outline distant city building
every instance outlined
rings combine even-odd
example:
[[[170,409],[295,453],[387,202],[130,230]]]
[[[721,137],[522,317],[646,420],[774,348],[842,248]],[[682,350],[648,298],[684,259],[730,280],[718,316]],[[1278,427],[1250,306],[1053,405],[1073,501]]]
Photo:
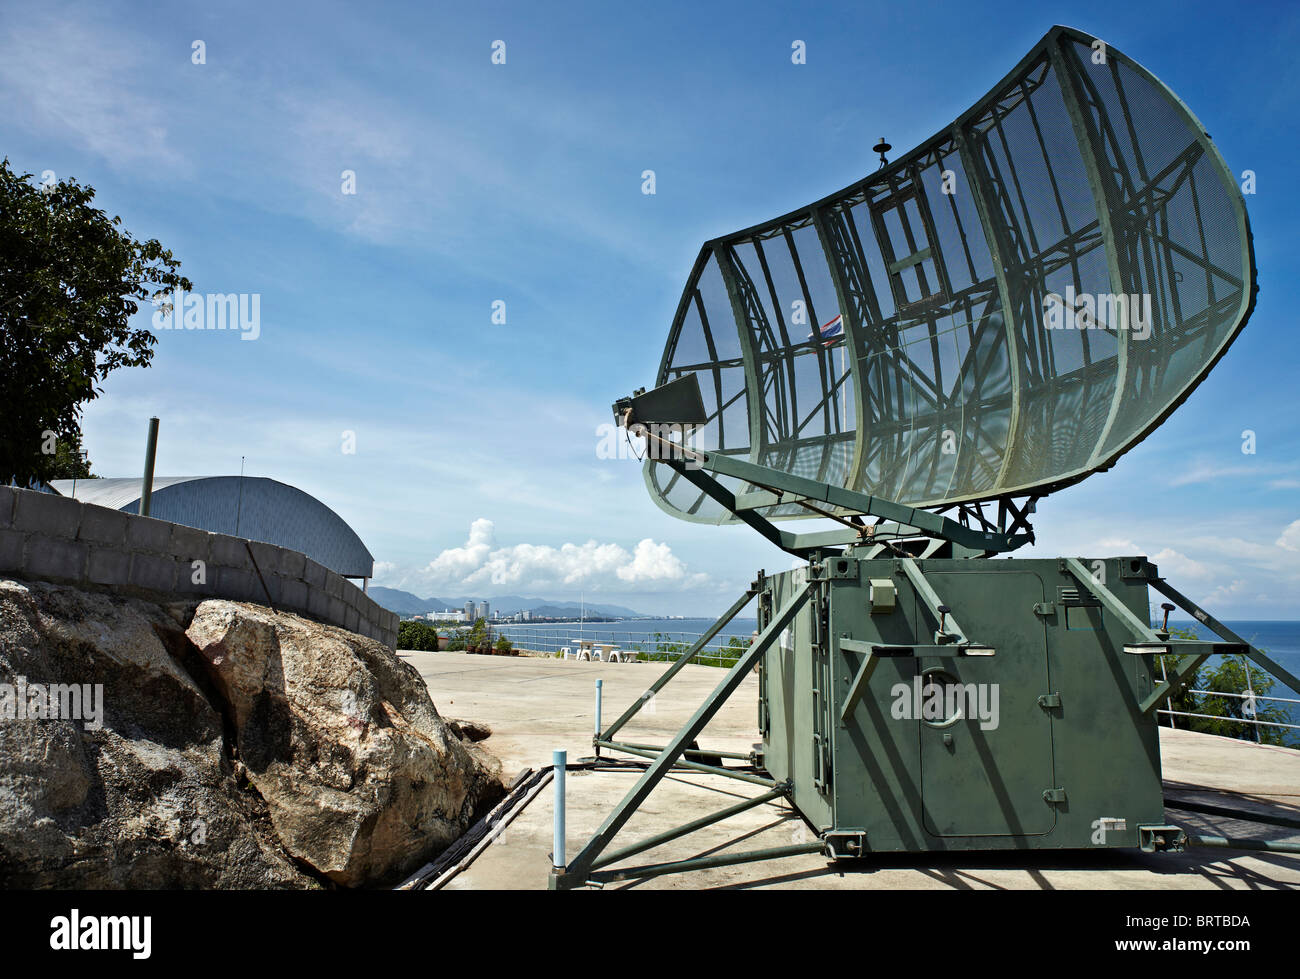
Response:
[[[489,604],[486,600],[478,603],[477,608],[477,618],[482,618],[486,620],[490,617],[490,611]]]
[[[473,601],[467,601],[464,607],[463,613],[466,622],[471,623],[475,617],[475,607]]]

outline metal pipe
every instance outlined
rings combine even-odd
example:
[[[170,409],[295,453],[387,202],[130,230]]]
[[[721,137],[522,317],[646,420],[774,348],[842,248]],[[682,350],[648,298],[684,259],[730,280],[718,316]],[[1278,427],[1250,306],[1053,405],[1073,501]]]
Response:
[[[1157,711],[1157,713],[1164,713],[1179,716],[1198,718],[1252,725],[1275,727],[1293,729],[1300,729],[1300,725],[1290,724],[1279,722],[1262,721],[1228,716],[1211,715],[1200,713],[1177,711]]]
[[[751,760],[752,755],[745,753],[696,749],[688,749],[682,753],[688,756],[712,756],[747,761]],[[649,744],[622,741],[614,742],[609,740],[608,744],[658,752],[663,750],[664,746]]]
[[[557,886],[562,889],[584,880],[593,863],[653,789],[665,776],[729,697],[733,694],[756,664],[766,653],[779,634],[790,624],[820,586],[817,582],[808,582],[804,587],[791,596],[732,667],[723,679],[667,747],[657,755],[638,781],[590,839],[575,858],[573,871],[560,876]],[[736,773],[721,771],[721,775],[736,777]],[[775,783],[766,783],[768,788],[775,788]]]
[[[1189,835],[1187,839],[1188,845],[1215,847],[1254,851],[1288,853],[1300,854],[1300,842],[1291,842],[1271,840],[1255,840],[1209,836],[1194,836]]]
[[[1250,707],[1251,715],[1251,720],[1257,719],[1257,709],[1253,687],[1252,678],[1252,668],[1250,663],[1243,654],[1241,660],[1245,675],[1248,694],[1248,703]],[[1260,729],[1257,725],[1253,730],[1257,744],[1261,741]],[[1245,712],[1245,703],[1242,708],[1244,714]]]
[[[595,681],[595,717],[594,732],[595,754],[598,759],[600,756],[601,715],[602,713],[602,691],[603,683],[602,679],[598,678]]]
[[[146,453],[139,512],[144,517],[150,515],[159,422],[158,417],[150,417]]]
[[[241,456],[241,469],[238,494],[236,520],[234,536],[239,537],[240,522],[242,511],[242,494],[244,479],[245,457]]]
[[[622,716],[601,736],[608,740],[638,712],[647,701],[651,699],[713,639],[758,593],[758,589],[750,588],[717,620],[713,624],[685,654],[678,658]]]
[[[674,761],[674,765],[707,774],[717,775],[771,788],[778,784],[773,780],[758,776],[678,758]],[[600,740],[597,744],[612,749],[656,760],[661,759],[662,751],[649,751],[633,748],[619,743]]]
[[[1300,691],[1300,679],[1243,639],[1195,603],[1179,592],[1164,579],[1157,577],[1148,583],[1161,592],[1217,635],[1225,640],[1246,646],[1249,657],[1292,690]]]
[[[632,879],[642,879],[674,873],[686,872],[807,854],[824,852],[825,846],[820,840],[815,842],[732,854],[727,854],[660,864],[594,872],[590,874],[590,879],[596,882],[617,881]]]
[[[773,800],[784,796],[785,792],[784,788],[777,788],[753,798],[700,818],[600,857],[593,864],[593,870],[611,865],[636,854],[655,847]]]
[[[1188,812],[1193,812],[1296,829],[1300,829],[1300,819],[1295,819],[1269,813],[1258,813],[1247,810],[1235,809],[1197,802],[1166,797],[1164,801],[1166,807]]]
[[[565,854],[565,783],[566,751],[556,749],[553,753],[553,765],[555,792],[554,797],[554,821],[552,863],[555,870],[563,870],[566,865]]]

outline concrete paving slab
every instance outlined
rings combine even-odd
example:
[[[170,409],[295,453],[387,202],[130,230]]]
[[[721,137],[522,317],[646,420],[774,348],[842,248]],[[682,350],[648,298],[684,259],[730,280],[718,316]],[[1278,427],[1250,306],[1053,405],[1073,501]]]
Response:
[[[1020,853],[880,854],[852,866],[811,855],[609,885],[609,889],[793,888],[798,889],[1300,889],[1300,856],[1193,847],[1182,854],[1145,854],[1135,851],[1037,851]],[[425,679],[441,714],[487,723],[495,732],[485,745],[501,758],[508,777],[521,768],[549,766],[552,749],[566,749],[571,760],[592,755],[595,678],[603,679],[605,723],[620,714],[668,667],[660,663],[608,664],[544,659],[401,651]],[[1167,795],[1221,805],[1265,809],[1300,818],[1300,752],[1165,728],[1160,729]],[[552,845],[552,791],[548,788],[508,826],[503,835],[447,886],[452,889],[545,889]],[[809,842],[814,836],[787,804],[767,804],[633,858],[629,863],[647,863]],[[618,837],[617,847],[761,793],[761,789],[716,776],[681,773],[659,785]],[[628,740],[662,744],[680,728],[725,674],[714,668],[688,665],[620,735]],[[636,781],[636,772],[569,772],[567,783],[567,849],[571,858]],[[757,739],[757,677],[751,675],[721,709],[700,740],[707,749],[747,751]],[[1171,820],[1193,834],[1300,840],[1300,831],[1171,810]]]

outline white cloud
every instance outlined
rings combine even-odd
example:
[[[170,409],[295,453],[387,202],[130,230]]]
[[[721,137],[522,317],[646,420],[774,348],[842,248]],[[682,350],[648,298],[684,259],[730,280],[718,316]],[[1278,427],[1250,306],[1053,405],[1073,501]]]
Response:
[[[594,540],[557,546],[523,543],[498,547],[495,540],[494,522],[481,517],[473,521],[466,544],[444,550],[420,570],[401,579],[419,581],[417,586],[429,589],[482,591],[485,587],[531,589],[598,585],[602,590],[639,588],[674,589],[696,587],[708,581],[706,574],[692,574],[667,544],[644,538],[630,551],[616,543],[602,543]],[[389,566],[386,578],[400,575],[396,568]]]
[[[1234,579],[1231,583],[1217,587],[1204,598],[1200,604],[1211,607],[1220,604],[1234,604],[1247,589],[1247,581],[1240,579]]]
[[[1289,524],[1275,542],[1276,546],[1292,552],[1300,551],[1300,518]]]
[[[683,578],[686,573],[685,567],[681,561],[672,554],[671,549],[667,544],[657,543],[647,537],[637,544],[631,563],[617,568],[616,573],[623,581],[640,583],[660,581],[674,581]]]
[[[481,571],[491,552],[494,541],[494,526],[491,521],[481,518],[472,523],[467,543],[463,546],[444,550],[425,567],[423,574],[428,580],[436,582],[464,581]]]
[[[1294,618],[1300,608],[1300,520],[1250,512],[1224,514],[1212,527],[1177,514],[1155,523],[1145,516],[1136,520],[1123,513],[1105,513],[1100,506],[1097,513],[1073,518],[1069,523],[1045,521],[1036,546],[1017,556],[1038,557],[1065,553],[1090,557],[1147,554],[1163,578],[1221,619]]]
[[[1097,540],[1094,549],[1097,553],[1120,554],[1142,553],[1144,549],[1128,538],[1102,538]]]
[[[177,144],[184,141],[167,124],[180,117],[169,115],[145,78],[145,54],[140,44],[131,42],[119,31],[105,28],[101,21],[91,28],[79,18],[42,13],[36,8],[8,18],[7,28],[0,36],[0,92],[8,95],[0,103],[8,107],[9,120],[51,131],[119,167],[181,167],[186,162]]]
[[[1216,463],[1202,460],[1195,462],[1180,474],[1171,479],[1170,485],[1176,487],[1197,484],[1206,484],[1228,479],[1245,478],[1256,480],[1265,475],[1274,475],[1294,472],[1296,464],[1274,464],[1252,461],[1229,464]],[[1268,485],[1272,488],[1286,488],[1296,481],[1283,477],[1271,481]]]
[[[1165,548],[1152,555],[1150,560],[1158,566],[1161,575],[1172,580],[1190,579],[1198,581],[1204,581],[1216,577],[1215,572],[1205,564],[1175,550],[1170,548]]]

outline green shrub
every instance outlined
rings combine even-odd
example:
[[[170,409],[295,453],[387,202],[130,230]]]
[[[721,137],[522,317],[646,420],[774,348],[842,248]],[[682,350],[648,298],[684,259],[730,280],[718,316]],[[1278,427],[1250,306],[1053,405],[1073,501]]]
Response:
[[[1209,715],[1216,717],[1174,717],[1175,724],[1188,730],[1285,747],[1300,747],[1300,743],[1288,729],[1240,723],[1240,719],[1250,719],[1249,706],[1243,697],[1217,697],[1193,693],[1193,689],[1240,695],[1246,694],[1252,689],[1257,696],[1267,696],[1275,686],[1275,680],[1262,669],[1242,662],[1241,657],[1224,657],[1216,668],[1200,667],[1188,677],[1187,687],[1172,697],[1172,710]],[[1261,721],[1283,723],[1289,722],[1288,712],[1281,706],[1256,704],[1253,718]],[[1174,627],[1169,630],[1172,637],[1179,639],[1198,639],[1198,634],[1192,630]],[[1172,674],[1180,657],[1172,655],[1159,657],[1168,673]],[[1247,668],[1251,680],[1247,684]]]
[[[438,651],[439,638],[436,629],[423,621],[415,620],[407,620],[401,622],[399,626],[398,648],[419,651]]]
[[[465,641],[468,649],[475,652],[486,650],[488,632],[486,620],[480,616],[473,624]]]

